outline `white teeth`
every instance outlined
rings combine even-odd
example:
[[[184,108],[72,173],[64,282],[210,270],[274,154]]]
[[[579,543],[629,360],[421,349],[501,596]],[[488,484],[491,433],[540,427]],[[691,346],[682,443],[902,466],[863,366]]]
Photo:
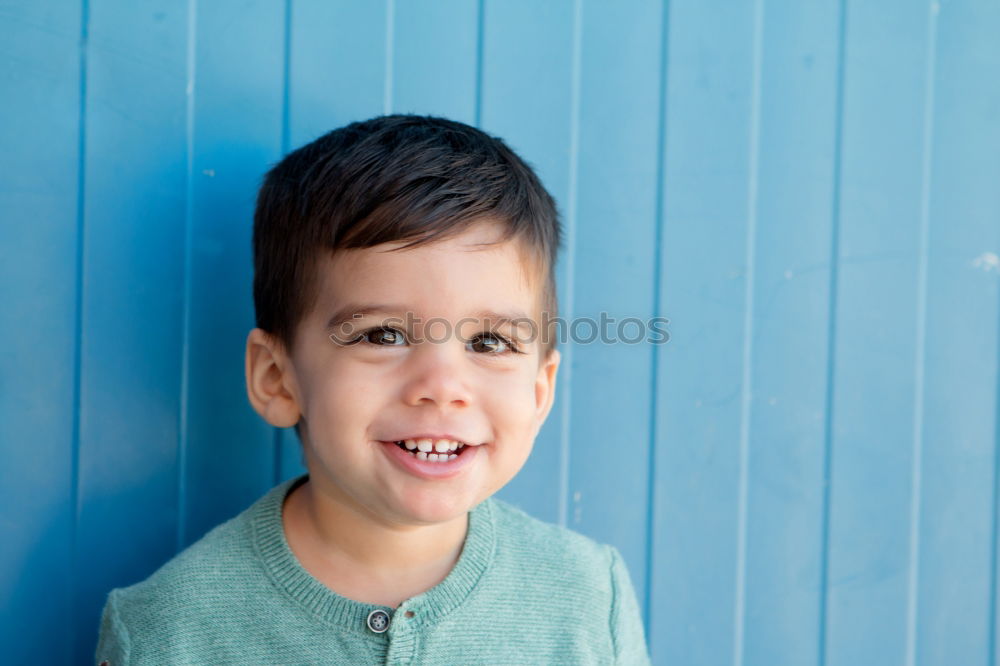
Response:
[[[399,440],[396,444],[402,444],[405,449],[415,454],[418,459],[433,462],[447,462],[458,457],[456,452],[468,446],[479,446],[479,444],[467,444],[456,440],[442,439],[435,440],[427,438]]]

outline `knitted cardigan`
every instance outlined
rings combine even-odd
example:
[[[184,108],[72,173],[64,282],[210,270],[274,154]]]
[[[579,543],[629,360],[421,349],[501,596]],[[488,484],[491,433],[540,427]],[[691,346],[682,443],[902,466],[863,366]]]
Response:
[[[237,516],[210,531],[143,582],[110,591],[103,611],[96,661],[111,666],[149,664],[649,664],[639,610],[627,570],[617,550],[560,527],[544,523],[493,497],[470,510],[467,536],[457,564],[441,583],[393,608],[362,603],[336,594],[306,571],[289,548],[283,530],[282,505],[289,492],[309,477],[303,476],[278,485]]]

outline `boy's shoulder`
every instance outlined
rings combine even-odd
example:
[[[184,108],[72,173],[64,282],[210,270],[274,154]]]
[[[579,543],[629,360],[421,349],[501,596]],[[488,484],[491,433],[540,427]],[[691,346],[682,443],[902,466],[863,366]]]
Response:
[[[217,596],[237,597],[266,579],[266,573],[257,560],[252,523],[262,503],[274,500],[275,492],[288,484],[282,484],[264,495],[239,514],[214,527],[196,541],[175,555],[145,579],[134,584],[112,590],[111,594],[120,608],[124,606],[134,613],[155,615],[163,619],[163,613],[174,611],[186,613],[200,606],[209,607],[221,601]]]
[[[519,648],[538,657],[524,663],[625,663],[648,664],[636,597],[622,557],[614,546],[600,543],[571,529],[532,517],[518,507],[494,497],[488,504],[495,528],[495,548],[489,573],[484,576],[474,601],[468,605],[458,623],[477,617],[505,636],[530,634],[539,639],[535,645],[522,644]]]
[[[561,572],[560,577],[568,573],[579,574],[596,574],[609,572],[616,556],[612,546],[600,543],[589,537],[563,526],[544,521],[529,514],[512,503],[493,497],[490,501],[497,532],[497,557],[502,560],[528,561],[536,574],[543,577],[552,572]],[[595,582],[609,579],[600,576],[588,578]]]

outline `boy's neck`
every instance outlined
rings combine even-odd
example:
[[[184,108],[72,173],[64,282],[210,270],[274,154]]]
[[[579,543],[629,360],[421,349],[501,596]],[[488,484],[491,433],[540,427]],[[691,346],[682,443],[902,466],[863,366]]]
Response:
[[[298,487],[287,497],[283,511],[284,530],[291,549],[307,571],[338,594],[361,602],[395,607],[406,600],[429,589],[444,579],[458,560],[467,532],[468,516],[464,515],[446,523],[426,526],[399,526],[377,522],[324,492],[311,479]]]

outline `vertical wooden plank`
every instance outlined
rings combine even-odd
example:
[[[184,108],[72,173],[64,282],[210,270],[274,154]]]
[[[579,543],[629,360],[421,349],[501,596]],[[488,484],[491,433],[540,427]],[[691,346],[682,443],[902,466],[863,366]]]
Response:
[[[381,114],[385,109],[386,46],[387,32],[387,1],[358,3],[352,0],[295,0],[291,7],[289,82],[289,149],[295,148],[339,126]]]
[[[186,479],[184,544],[194,541],[210,528],[242,510],[269,488],[274,480],[273,430],[248,405],[244,379],[244,348],[247,333],[253,326],[251,232],[255,194],[263,174],[280,155],[282,116],[284,9],[281,4],[262,0],[229,0],[198,3],[194,76],[190,264],[192,288],[188,316]]]
[[[569,463],[568,526],[620,548],[640,598],[645,599],[647,540],[652,354],[649,339],[657,334],[646,327],[653,314],[656,219],[662,8],[660,2],[632,2],[627,9],[601,2],[582,3],[578,184],[576,198],[576,229],[573,288],[574,322],[569,331],[574,345],[570,392],[572,397]]]
[[[980,666],[996,663],[990,653],[992,580],[995,561],[992,508],[996,473],[998,385],[998,340],[1000,336],[1000,152],[1000,48],[1000,5],[979,0],[940,4],[934,77],[933,138],[930,167],[928,269],[923,417],[923,452],[916,632],[916,663],[921,664],[957,663]]]
[[[100,609],[109,588],[139,582],[174,554],[177,523],[178,433],[184,276],[183,272],[186,177],[185,97],[188,6],[166,1],[130,2],[95,0],[90,5],[89,46],[87,65],[88,99],[86,137],[80,417],[77,622],[80,629],[76,649],[78,660],[92,658]]]
[[[746,539],[745,592],[742,614],[743,632],[742,663],[799,666],[819,663],[817,648],[822,617],[824,478],[832,234],[837,132],[840,12],[837,5],[785,1],[762,4],[760,43],[759,133],[757,159],[756,230],[752,318],[751,393],[749,400]]]
[[[532,165],[558,205],[566,232],[571,233],[574,220],[570,218],[571,133],[574,5],[572,0],[538,4],[529,0],[486,3],[484,7],[481,126],[487,132],[499,136]],[[546,422],[538,436],[532,453],[522,470],[498,495],[547,521],[560,522],[561,490],[560,476],[564,465],[562,444],[565,429],[562,416],[569,388],[564,382],[569,370],[568,345],[559,344],[563,358],[557,381],[556,400]],[[572,305],[568,291],[570,260],[566,253],[572,249],[566,244],[557,267],[558,291],[561,317],[568,317]],[[523,76],[524,71],[532,71],[532,77]]]
[[[82,9],[80,3],[50,2],[5,2],[0,5],[0,136],[6,158],[0,162],[0,281],[6,326],[0,327],[0,533],[4,534],[0,555],[0,640],[6,658],[20,663],[72,664],[71,643],[65,628],[72,626],[74,495],[74,459],[78,259],[78,185]],[[55,629],[61,639],[51,640]]]
[[[853,3],[847,9],[838,270],[834,369],[825,658],[830,666],[864,663],[903,663],[907,656],[911,522],[915,409],[913,385],[918,371],[916,360],[921,208],[923,176],[926,72],[928,67],[928,6],[907,2]]]
[[[386,108],[392,112],[440,115],[470,124],[476,123],[479,3],[468,0],[388,0],[391,13],[391,60],[390,97]]]
[[[670,319],[670,339],[657,356],[657,419],[653,551],[657,557],[651,580],[650,646],[657,663],[721,664],[733,661],[738,535],[742,374],[744,359],[744,310],[748,272],[746,244],[748,214],[754,36],[753,3],[737,2],[722,13],[705,4],[673,3],[669,5],[662,247],[659,313]]]

